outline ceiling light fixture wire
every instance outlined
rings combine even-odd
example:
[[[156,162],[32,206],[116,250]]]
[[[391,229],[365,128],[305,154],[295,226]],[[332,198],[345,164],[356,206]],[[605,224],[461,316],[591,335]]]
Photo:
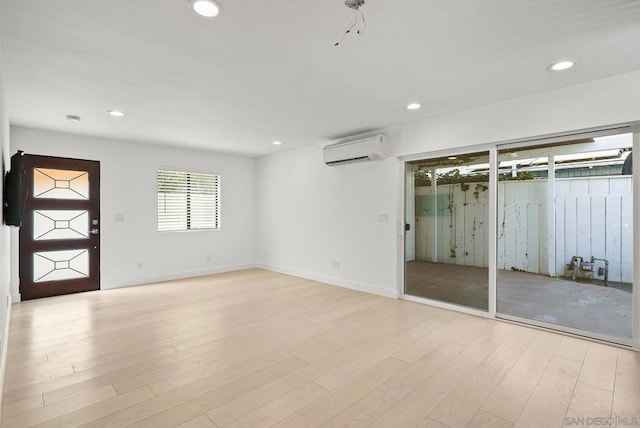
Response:
[[[339,46],[346,36],[349,34],[355,29],[356,34],[361,35],[363,34],[366,27],[366,21],[363,13],[360,9],[360,6],[364,5],[365,1],[363,0],[345,0],[345,5],[351,9],[353,9],[353,13],[351,21],[349,25],[342,35],[339,41],[337,41],[333,46]],[[361,22],[361,27],[359,26],[359,22]]]

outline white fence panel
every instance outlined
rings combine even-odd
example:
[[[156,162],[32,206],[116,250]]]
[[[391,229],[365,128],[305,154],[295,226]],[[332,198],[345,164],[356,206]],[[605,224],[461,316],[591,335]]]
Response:
[[[630,196],[622,197],[622,225],[621,252],[622,256],[621,269],[622,282],[632,282],[633,268],[632,260],[633,240],[633,201]]]
[[[609,280],[616,282],[632,282],[632,249],[633,243],[631,177],[607,177],[556,179],[555,216],[555,243],[545,242],[546,228],[547,180],[539,180],[500,182],[498,186],[498,269],[513,269],[542,274],[549,274],[541,268],[546,265],[547,245],[555,245],[556,256],[555,267],[557,275],[564,275],[566,266],[574,255],[588,261],[593,257],[609,260]],[[416,191],[416,231],[416,255],[418,260],[434,261],[435,232],[437,226],[437,258],[439,262],[482,267],[488,267],[488,191],[484,184],[469,183],[463,188],[460,184],[438,185],[437,212],[435,208],[435,196],[431,187],[418,187]],[[604,262],[597,262],[595,271],[604,266]]]
[[[620,282],[622,279],[622,266],[623,258],[621,253],[622,249],[622,232],[621,228],[622,216],[622,195],[611,195],[606,196],[605,208],[607,219],[606,223],[605,244],[605,253],[610,264],[610,280]]]
[[[632,282],[632,208],[631,177],[622,176],[620,177],[603,177],[572,179],[560,179],[556,181],[556,217],[557,233],[560,226],[564,228],[564,236],[558,234],[556,245],[557,256],[556,267],[558,274],[562,274],[573,256],[578,256],[589,262],[592,257],[606,259],[609,263],[609,280],[615,282]],[[596,275],[599,267],[604,267],[604,262],[596,261],[595,272]],[[603,276],[593,275],[602,280]],[[564,201],[564,210],[560,209]],[[625,231],[625,217],[627,226]],[[559,251],[563,247],[564,251]]]

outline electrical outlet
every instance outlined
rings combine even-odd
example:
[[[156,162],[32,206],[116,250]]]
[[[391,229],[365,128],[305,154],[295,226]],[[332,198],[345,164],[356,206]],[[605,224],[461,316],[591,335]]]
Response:
[[[142,262],[138,262],[137,264],[137,268],[140,270],[141,268],[142,270],[143,264]]]
[[[340,266],[340,262],[335,260],[333,261],[332,262],[332,268],[335,270],[339,270]]]

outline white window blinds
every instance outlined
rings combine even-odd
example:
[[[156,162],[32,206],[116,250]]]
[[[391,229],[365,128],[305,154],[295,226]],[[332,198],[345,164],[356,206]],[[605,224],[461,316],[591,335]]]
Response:
[[[220,175],[164,170],[157,170],[158,198],[158,231],[172,231],[206,229],[220,229],[220,203],[219,199],[220,187]]]

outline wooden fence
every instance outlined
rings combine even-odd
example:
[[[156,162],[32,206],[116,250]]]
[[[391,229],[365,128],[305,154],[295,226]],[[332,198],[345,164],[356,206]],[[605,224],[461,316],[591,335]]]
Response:
[[[566,266],[573,256],[580,256],[587,262],[592,257],[609,260],[609,280],[615,282],[632,282],[632,179],[627,176],[610,176],[606,177],[556,179],[554,209],[548,212],[547,204],[549,188],[547,180],[511,181],[498,183],[498,254],[497,261],[499,269],[513,269],[547,275],[564,275]],[[485,183],[439,185],[436,198],[430,186],[417,188],[415,201],[416,223],[416,259],[482,267],[488,267],[488,189]],[[596,262],[596,268],[605,266],[603,262]]]

